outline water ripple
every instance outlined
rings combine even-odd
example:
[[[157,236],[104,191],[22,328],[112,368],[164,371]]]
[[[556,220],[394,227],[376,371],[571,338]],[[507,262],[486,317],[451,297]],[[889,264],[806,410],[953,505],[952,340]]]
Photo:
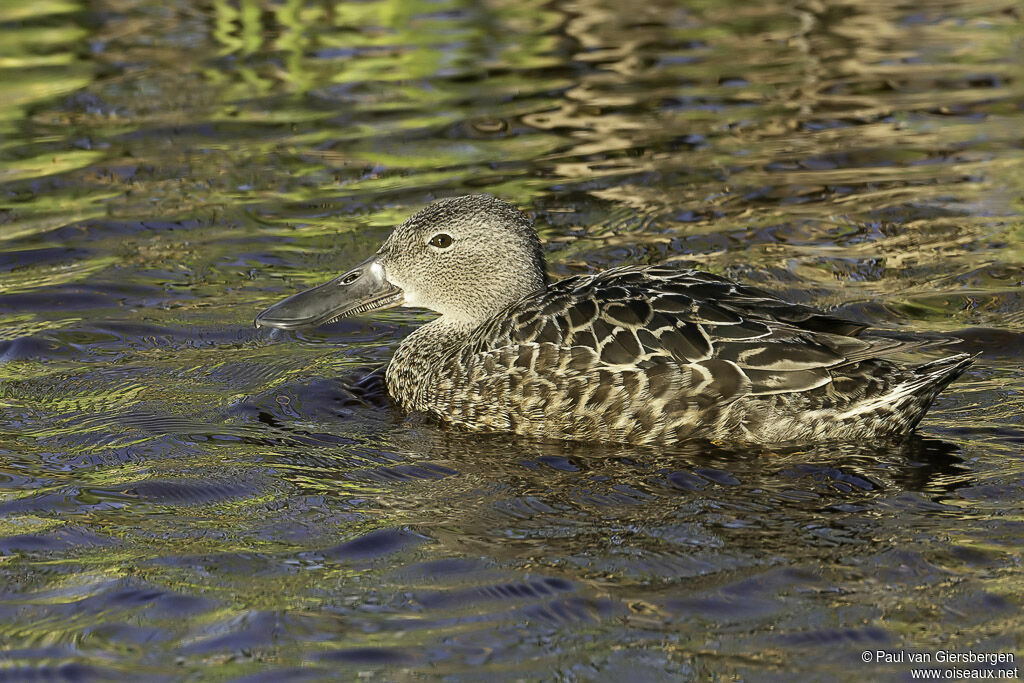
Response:
[[[11,2],[0,3],[0,373],[0,680],[417,678],[566,680],[823,679],[906,675],[906,670],[862,665],[863,649],[1013,651],[1020,631],[1024,413],[1021,192],[1024,164],[1019,8],[1008,2],[707,3],[525,0],[512,4],[126,1]],[[431,316],[400,308],[303,332],[254,330],[254,313],[292,292],[325,281],[372,254],[393,226],[434,198],[485,191],[512,201],[534,215],[553,277],[631,263],[702,267],[861,322],[955,336],[959,350],[983,355],[938,401],[915,438],[903,444],[824,444],[795,448],[754,448],[698,443],[663,449],[533,442],[447,430],[391,407],[379,371],[401,339]]]

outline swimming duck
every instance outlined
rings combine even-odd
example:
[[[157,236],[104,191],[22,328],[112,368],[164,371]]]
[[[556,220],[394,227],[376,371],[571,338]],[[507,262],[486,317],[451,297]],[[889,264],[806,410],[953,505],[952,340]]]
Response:
[[[908,368],[885,358],[923,343],[835,317],[705,272],[668,266],[624,266],[550,283],[540,241],[529,218],[513,206],[486,194],[438,200],[398,226],[373,256],[329,282],[287,298],[257,315],[255,325],[286,329],[319,325],[344,317],[400,305],[427,308],[441,315],[402,340],[384,375],[388,392],[405,411],[420,411],[465,429],[512,432],[530,437],[666,445],[692,438],[763,444],[873,438],[908,434],[918,424],[938,393],[963,372],[974,358],[963,354]]]

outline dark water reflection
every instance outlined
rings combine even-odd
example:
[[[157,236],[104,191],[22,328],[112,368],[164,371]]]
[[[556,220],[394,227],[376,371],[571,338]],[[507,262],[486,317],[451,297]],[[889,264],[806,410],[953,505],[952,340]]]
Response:
[[[863,650],[1022,652],[1024,428],[1022,424],[1024,115],[1021,9],[1014,2],[561,2],[5,0],[0,20],[0,679],[302,680],[376,678],[631,680],[909,677],[909,665],[863,664]],[[458,434],[394,413],[365,369],[385,363],[400,339],[428,317],[398,310],[302,333],[256,331],[250,321],[261,307],[366,257],[395,223],[436,197],[486,190],[534,212],[556,276],[627,263],[690,263],[859,319],[913,330],[957,333],[983,359],[942,397],[912,442],[769,449],[701,444],[667,450],[542,443]]]

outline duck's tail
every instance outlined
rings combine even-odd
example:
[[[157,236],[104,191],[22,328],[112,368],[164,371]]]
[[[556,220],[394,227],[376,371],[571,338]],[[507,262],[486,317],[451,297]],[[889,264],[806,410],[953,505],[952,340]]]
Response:
[[[896,387],[894,393],[905,400],[910,399],[907,407],[904,412],[905,427],[899,431],[906,434],[914,429],[924,416],[939,393],[962,374],[974,361],[978,354],[959,354],[917,366],[911,369],[912,376],[906,381]]]

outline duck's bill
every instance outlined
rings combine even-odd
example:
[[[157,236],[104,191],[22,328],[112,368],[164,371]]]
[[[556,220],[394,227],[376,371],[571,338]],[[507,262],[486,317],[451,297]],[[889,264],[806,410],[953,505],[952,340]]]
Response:
[[[326,283],[291,296],[261,312],[255,319],[256,327],[270,327],[284,329],[292,329],[322,325],[344,317],[395,306],[403,304],[403,292],[385,279],[383,268],[372,257],[344,274]]]

